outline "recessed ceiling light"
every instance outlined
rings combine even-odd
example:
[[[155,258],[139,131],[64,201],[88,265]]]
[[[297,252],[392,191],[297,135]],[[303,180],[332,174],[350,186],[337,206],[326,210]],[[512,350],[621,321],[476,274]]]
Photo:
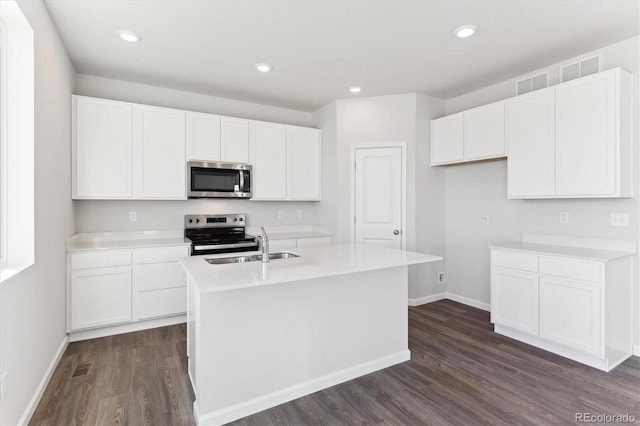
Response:
[[[476,26],[472,25],[465,25],[458,27],[454,32],[454,34],[459,38],[466,38],[471,36],[476,32],[477,28]]]
[[[269,64],[265,63],[257,63],[254,65],[257,70],[263,73],[266,73],[272,70],[273,67]]]
[[[119,30],[117,32],[120,38],[125,41],[134,43],[135,42],[139,42],[142,38],[137,34],[131,31],[125,30]]]
[[[352,86],[348,88],[351,93],[360,93],[362,91],[362,87],[360,86]]]

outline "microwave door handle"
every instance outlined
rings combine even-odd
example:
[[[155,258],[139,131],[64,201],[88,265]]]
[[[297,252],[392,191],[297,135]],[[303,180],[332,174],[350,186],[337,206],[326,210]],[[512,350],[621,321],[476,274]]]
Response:
[[[245,184],[245,172],[244,170],[240,170],[240,180],[239,184],[240,190],[239,192],[244,192]]]

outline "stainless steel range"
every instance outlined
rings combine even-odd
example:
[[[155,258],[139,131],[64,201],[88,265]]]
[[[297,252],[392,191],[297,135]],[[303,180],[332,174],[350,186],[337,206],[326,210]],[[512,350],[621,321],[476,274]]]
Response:
[[[226,215],[185,215],[185,228],[184,235],[191,243],[191,255],[215,254],[254,251],[258,250],[258,243],[255,237],[245,233],[246,216],[243,214],[230,214]]]

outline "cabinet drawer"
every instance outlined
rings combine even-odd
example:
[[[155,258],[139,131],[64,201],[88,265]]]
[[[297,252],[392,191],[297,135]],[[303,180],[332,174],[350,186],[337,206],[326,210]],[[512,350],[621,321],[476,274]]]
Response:
[[[174,261],[174,262],[141,265],[136,267],[136,291],[141,292],[150,291],[170,288],[185,287],[187,282],[186,273],[180,264]]]
[[[568,278],[577,280],[597,283],[601,282],[601,265],[600,263],[551,257],[540,256],[539,262],[540,272],[542,274]]]
[[[172,262],[181,257],[185,257],[189,255],[189,246],[171,246],[169,247],[159,247],[139,249],[134,250],[133,255],[133,260],[135,265],[142,264],[151,263]]]
[[[536,255],[518,253],[492,250],[491,255],[491,261],[492,265],[533,272],[538,272],[538,256]]]
[[[187,301],[187,290],[184,286],[180,288],[173,288],[136,293],[134,297],[134,305],[135,319],[145,319],[149,318],[174,315],[186,313]]]
[[[71,269],[77,269],[96,268],[118,266],[124,266],[131,265],[131,250],[110,250],[106,251],[94,251],[83,253],[75,253],[71,255]]]

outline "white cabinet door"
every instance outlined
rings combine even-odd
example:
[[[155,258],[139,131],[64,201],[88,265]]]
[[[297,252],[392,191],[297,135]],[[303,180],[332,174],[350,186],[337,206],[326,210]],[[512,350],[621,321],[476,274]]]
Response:
[[[499,101],[491,104],[465,111],[463,114],[463,154],[465,160],[471,160],[501,157],[506,155],[505,147],[504,106],[504,101]]]
[[[185,176],[186,172],[185,151],[185,111],[140,105],[134,105],[134,197],[142,199],[186,199]]]
[[[131,267],[113,267],[111,268],[101,268],[78,270],[71,272],[71,330],[77,330],[115,324],[131,321]]]
[[[555,194],[555,103],[554,88],[547,88],[507,100],[506,113],[506,129],[508,149],[508,158],[507,162],[508,172],[508,197],[513,198],[520,198],[546,196]]]
[[[293,126],[286,126],[287,130],[287,198],[290,200],[307,200],[312,201],[321,199],[321,134],[319,129],[308,128]]]
[[[132,106],[128,103],[77,96],[72,96],[73,110],[73,134],[72,138],[73,162],[73,183],[72,194],[73,198],[119,199],[132,198]]]
[[[221,117],[216,115],[192,112],[186,112],[186,136],[187,160],[214,161],[221,161]]]
[[[463,160],[463,117],[462,112],[437,119],[431,121],[431,165],[444,164],[458,162]]]
[[[616,190],[616,134],[618,126],[616,119],[616,97],[615,74],[608,72],[590,76],[556,86],[556,194],[560,196],[585,196],[614,194]]]
[[[531,334],[538,334],[538,274],[493,266],[491,274],[491,323],[502,325]]]
[[[250,147],[252,170],[252,200],[284,200],[287,196],[287,149],[286,126],[279,124],[250,121]]]
[[[249,121],[245,119],[241,119],[228,117],[221,117],[221,160],[226,162],[249,163]]]
[[[598,356],[603,356],[601,309],[601,286],[582,283],[573,281],[541,277],[539,287],[539,313],[540,323],[539,336],[560,344]]]

